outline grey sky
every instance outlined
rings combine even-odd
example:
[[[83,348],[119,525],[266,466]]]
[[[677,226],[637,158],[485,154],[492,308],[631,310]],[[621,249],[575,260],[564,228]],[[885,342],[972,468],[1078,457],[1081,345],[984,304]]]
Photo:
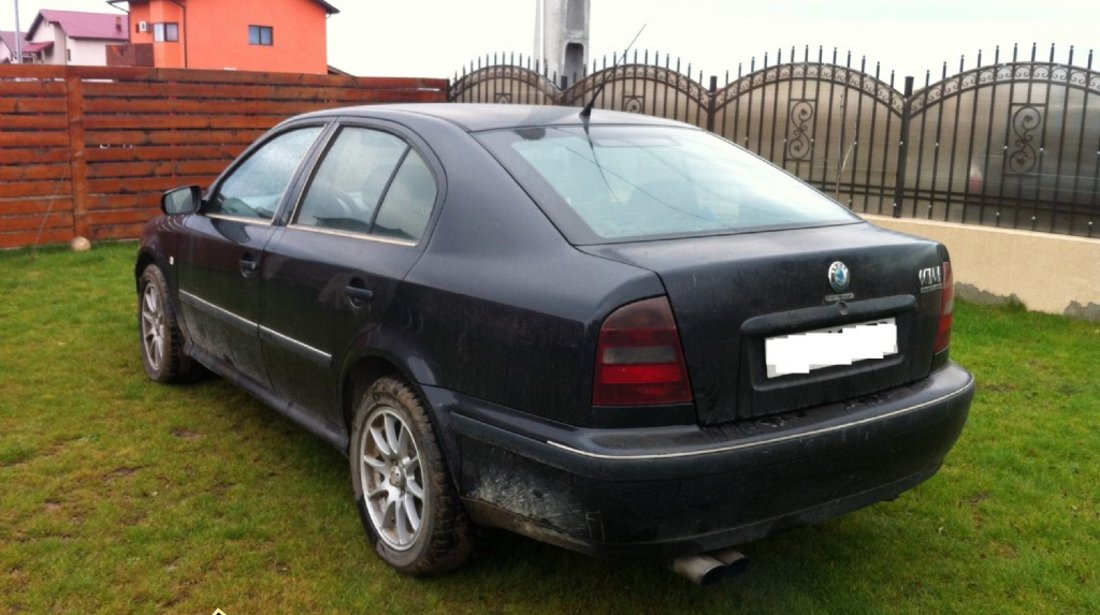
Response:
[[[776,0],[752,3],[720,0],[592,0],[591,57],[610,56],[628,43],[643,24],[648,24],[636,47],[667,53],[693,64],[693,72],[722,75],[757,57],[758,65],[766,51],[772,64],[780,47],[786,60],[793,44],[800,54],[807,43],[814,58],[820,44],[829,56],[833,47],[852,52],[854,64],[864,55],[870,67],[881,61],[884,79],[892,69],[900,76],[910,74],[922,81],[925,69],[935,70],[934,79],[946,60],[949,74],[956,72],[961,54],[971,68],[978,50],[985,50],[987,63],[996,45],[1002,46],[1002,60],[1007,60],[1014,42],[1030,53],[1031,42],[1039,43],[1039,58],[1047,59],[1051,43],[1057,43],[1056,61],[1065,63],[1070,45],[1076,46],[1074,64],[1085,65],[1089,48],[1100,52],[1100,4],[1095,0],[903,0]],[[535,0],[477,0],[461,4],[452,0],[401,0],[395,3],[363,0],[329,0],[342,11],[329,20],[329,63],[358,75],[450,77],[477,56],[499,52],[532,52]],[[40,8],[99,11],[112,11],[103,0],[20,0],[21,24],[27,28]],[[13,29],[14,0],[1,0],[0,29]]]

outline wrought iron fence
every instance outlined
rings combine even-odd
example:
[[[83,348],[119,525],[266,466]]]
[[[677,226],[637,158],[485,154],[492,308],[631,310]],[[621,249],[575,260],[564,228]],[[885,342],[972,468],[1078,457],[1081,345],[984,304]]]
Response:
[[[949,75],[946,62],[937,81],[927,72],[922,87],[915,89],[913,76],[896,85],[894,72],[884,77],[877,63],[871,70],[863,59],[854,67],[850,53],[842,59],[819,48],[814,58],[807,46],[799,57],[792,47],[786,63],[781,50],[771,65],[766,54],[761,65],[738,66],[736,77],[727,72],[722,87],[717,76],[693,78],[691,68],[666,55],[635,52],[628,62],[609,66],[606,61],[583,74],[564,77],[549,74],[521,56],[484,58],[455,77],[448,94],[451,101],[569,105],[582,106],[603,85],[595,106],[677,119],[710,130],[774,162],[859,212],[980,224],[1093,237],[1100,234],[1100,73],[1094,71],[1091,50],[1084,67],[1075,66],[1072,47],[1066,63],[1056,63],[1054,46],[1044,61],[1034,45],[1025,57],[1014,47],[1010,59],[1003,62],[998,48],[991,64],[983,66],[981,53],[970,70],[961,59],[956,74]]]

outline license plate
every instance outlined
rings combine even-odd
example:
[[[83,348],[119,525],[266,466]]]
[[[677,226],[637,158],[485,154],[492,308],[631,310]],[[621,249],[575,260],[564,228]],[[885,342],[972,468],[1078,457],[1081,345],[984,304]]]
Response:
[[[793,374],[806,374],[822,368],[852,364],[859,361],[878,360],[897,353],[897,329],[894,317],[879,320],[826,328],[765,339],[765,355],[768,379]]]

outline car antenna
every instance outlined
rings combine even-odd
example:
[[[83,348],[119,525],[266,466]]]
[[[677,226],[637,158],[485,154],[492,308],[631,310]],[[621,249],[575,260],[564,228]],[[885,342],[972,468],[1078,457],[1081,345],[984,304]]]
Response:
[[[604,78],[604,81],[598,86],[590,100],[583,108],[580,113],[580,117],[586,119],[590,117],[596,99],[602,91],[608,80]],[[623,51],[622,58],[625,63],[627,54],[646,27],[648,23],[644,23],[630,43]],[[613,69],[618,65],[618,61],[613,61]]]

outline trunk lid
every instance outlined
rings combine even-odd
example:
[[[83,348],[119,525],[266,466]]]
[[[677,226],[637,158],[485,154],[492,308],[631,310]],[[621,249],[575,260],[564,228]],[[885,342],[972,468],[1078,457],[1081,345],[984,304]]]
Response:
[[[936,285],[943,259],[939,244],[861,224],[580,247],[586,253],[650,269],[662,279],[678,326],[700,424],[713,424],[770,415],[864,396],[922,378],[929,374],[939,317],[941,289]],[[893,318],[897,336],[897,352],[881,358],[819,368],[803,373],[768,376],[765,345],[770,338]],[[837,262],[845,263],[850,281],[840,292],[830,285],[830,267]]]

